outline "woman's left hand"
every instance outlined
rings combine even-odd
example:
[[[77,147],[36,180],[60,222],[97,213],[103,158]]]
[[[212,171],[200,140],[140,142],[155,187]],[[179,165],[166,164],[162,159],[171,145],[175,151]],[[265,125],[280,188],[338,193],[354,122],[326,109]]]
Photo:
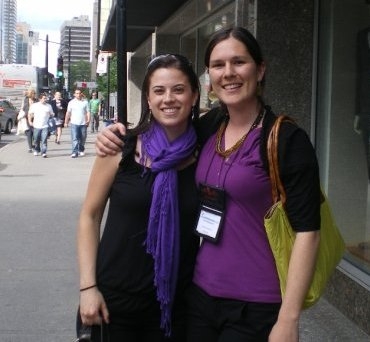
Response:
[[[288,321],[289,320],[285,321],[278,320],[274,326],[273,327],[268,340],[270,342],[298,342],[299,340],[299,326],[298,321],[294,320]]]

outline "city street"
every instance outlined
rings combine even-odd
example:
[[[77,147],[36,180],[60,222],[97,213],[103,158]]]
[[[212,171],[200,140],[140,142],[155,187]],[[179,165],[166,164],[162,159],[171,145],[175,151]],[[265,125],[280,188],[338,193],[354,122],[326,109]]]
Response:
[[[0,146],[0,223],[0,342],[68,342],[75,340],[75,318],[78,302],[79,289],[76,254],[76,227],[79,213],[95,153],[94,147],[95,135],[89,134],[86,149],[86,156],[74,159],[70,158],[71,149],[69,129],[64,129],[61,145],[54,144],[54,135],[49,139],[48,158],[35,157],[32,153],[28,153],[25,136],[3,135],[2,143],[10,143]],[[323,298],[316,306],[304,312],[300,326],[300,342],[367,342],[370,338]]]
[[[71,147],[69,129],[64,129],[62,143],[58,145],[54,143],[54,136],[49,139],[48,158],[44,159],[27,152],[25,136],[3,135],[1,141],[14,140],[0,150],[0,173],[1,195],[0,218],[1,222],[0,257],[0,341],[39,342],[61,342],[72,341],[75,337],[74,324],[78,301],[78,286],[75,237],[78,216],[94,156],[93,136],[88,137],[86,157],[70,159]]]

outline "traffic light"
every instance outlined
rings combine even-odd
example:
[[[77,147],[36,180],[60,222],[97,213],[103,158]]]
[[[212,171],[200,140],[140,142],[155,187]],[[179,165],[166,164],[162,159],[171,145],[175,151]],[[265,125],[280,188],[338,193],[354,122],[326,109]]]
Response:
[[[61,57],[58,57],[57,62],[57,78],[62,78],[63,76],[63,57],[59,56]]]

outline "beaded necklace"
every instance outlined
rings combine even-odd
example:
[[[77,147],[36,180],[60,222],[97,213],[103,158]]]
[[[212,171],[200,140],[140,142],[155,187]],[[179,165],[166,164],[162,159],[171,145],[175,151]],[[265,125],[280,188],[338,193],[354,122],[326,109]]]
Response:
[[[233,152],[237,151],[246,139],[250,132],[252,131],[259,125],[264,114],[264,112],[263,108],[262,108],[257,116],[255,120],[249,129],[233,146],[228,149],[223,151],[221,145],[222,140],[222,136],[224,135],[229,119],[229,117],[227,117],[225,121],[223,121],[219,128],[217,132],[216,139],[216,145],[215,149],[217,153],[221,156],[225,158],[228,158]]]

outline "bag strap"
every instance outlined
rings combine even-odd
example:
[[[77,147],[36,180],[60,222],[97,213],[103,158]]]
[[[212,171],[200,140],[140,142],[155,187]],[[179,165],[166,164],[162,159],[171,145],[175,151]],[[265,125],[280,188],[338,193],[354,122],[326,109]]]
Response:
[[[276,203],[280,200],[284,207],[286,201],[286,194],[282,183],[280,178],[279,167],[278,153],[279,135],[280,128],[283,121],[294,123],[295,125],[295,121],[287,115],[279,115],[271,129],[268,139],[267,144],[267,156],[269,167],[269,174],[271,182],[272,190],[272,194],[273,202]]]

